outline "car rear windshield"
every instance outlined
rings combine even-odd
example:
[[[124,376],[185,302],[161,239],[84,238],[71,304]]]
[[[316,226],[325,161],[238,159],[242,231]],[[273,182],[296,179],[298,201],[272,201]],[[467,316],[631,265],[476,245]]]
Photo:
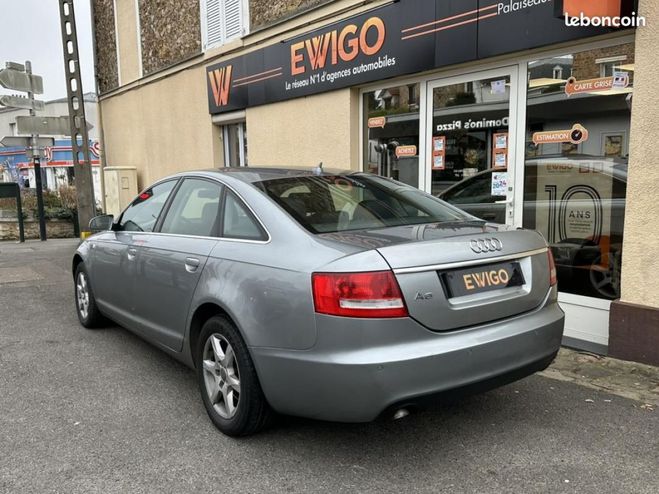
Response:
[[[472,218],[441,201],[412,187],[376,175],[360,174],[348,175],[324,175],[278,178],[253,184],[284,209],[304,227],[314,233],[327,233],[439,222],[463,221]]]

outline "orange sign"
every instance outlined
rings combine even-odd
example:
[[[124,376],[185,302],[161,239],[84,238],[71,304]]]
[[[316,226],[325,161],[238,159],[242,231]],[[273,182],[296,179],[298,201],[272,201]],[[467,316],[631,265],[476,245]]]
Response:
[[[614,88],[614,77],[607,77],[578,81],[573,77],[569,77],[565,87],[565,92],[568,97],[574,94],[587,93],[610,90]],[[616,82],[616,88],[626,88],[629,84],[629,79],[627,76],[626,80],[621,80]]]
[[[414,145],[406,145],[404,146],[396,146],[395,153],[397,158],[406,157],[412,157],[417,155],[417,147]]]
[[[563,12],[570,17],[578,17],[582,15],[588,17],[600,17],[617,16],[621,15],[621,0],[599,0],[595,1],[591,0],[564,0],[563,5]]]
[[[386,36],[386,29],[384,21],[376,15],[368,19],[361,25],[349,24],[343,27],[340,31],[334,30],[318,35],[291,45],[291,75],[296,76],[305,73],[308,68],[312,70],[322,69],[328,65],[337,65],[340,61],[349,62],[361,55],[370,56],[378,53],[384,44]]]
[[[227,66],[207,73],[208,74],[215,103],[218,106],[225,106],[228,102],[231,82],[232,70],[232,65]]]
[[[386,124],[386,117],[382,116],[381,117],[377,117],[369,118],[368,121],[368,128],[384,128]]]
[[[536,145],[548,143],[558,143],[569,142],[573,144],[578,144],[587,140],[588,138],[588,130],[579,124],[575,124],[572,129],[537,132],[533,134],[533,143]]]

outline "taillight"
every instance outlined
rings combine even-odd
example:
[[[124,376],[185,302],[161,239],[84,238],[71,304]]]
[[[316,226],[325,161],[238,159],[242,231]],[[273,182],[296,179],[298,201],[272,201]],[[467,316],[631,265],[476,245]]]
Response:
[[[313,273],[312,278],[312,285],[315,311],[319,313],[340,316],[366,318],[386,318],[407,317],[408,313],[400,289],[392,271],[382,271],[378,272],[348,273]]]
[[[548,249],[547,254],[548,252],[549,277],[550,275],[550,286],[553,286],[557,284],[557,273],[554,258],[551,249]]]

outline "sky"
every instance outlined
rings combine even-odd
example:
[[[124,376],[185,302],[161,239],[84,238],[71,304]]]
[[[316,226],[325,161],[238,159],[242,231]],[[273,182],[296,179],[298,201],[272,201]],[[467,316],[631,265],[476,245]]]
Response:
[[[43,76],[44,94],[35,98],[47,101],[66,97],[66,86],[59,16],[59,0],[0,0],[0,23],[2,35],[0,39],[0,68],[4,68],[7,61],[22,63],[29,59],[32,63],[33,73]],[[95,92],[90,6],[90,0],[74,0],[83,92]],[[0,87],[0,95],[13,93],[9,90]]]

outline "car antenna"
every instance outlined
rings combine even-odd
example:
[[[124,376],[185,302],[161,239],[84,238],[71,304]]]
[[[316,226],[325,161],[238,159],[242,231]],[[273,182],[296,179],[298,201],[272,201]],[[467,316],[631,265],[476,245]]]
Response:
[[[322,175],[323,173],[323,163],[322,160],[314,170],[314,173],[317,175]]]

